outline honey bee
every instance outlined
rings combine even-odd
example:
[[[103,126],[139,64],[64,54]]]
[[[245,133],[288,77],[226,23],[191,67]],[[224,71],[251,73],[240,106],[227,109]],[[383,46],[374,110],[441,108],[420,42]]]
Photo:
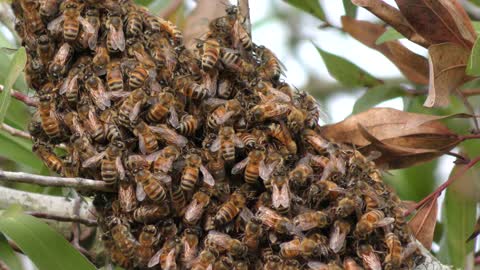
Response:
[[[231,118],[239,114],[242,108],[242,107],[239,101],[235,99],[234,99],[226,101],[224,105],[222,105],[218,107],[213,111],[210,113],[207,119],[207,126],[212,129],[216,129],[220,126],[224,124]]]
[[[129,9],[127,14],[126,21],[125,34],[129,37],[135,36],[139,36],[143,31],[143,19],[142,15],[136,7],[132,5]]]
[[[134,185],[130,183],[121,182],[119,186],[118,193],[118,198],[120,205],[120,206],[124,211],[129,213],[130,212],[134,211],[137,207],[138,202],[137,202],[135,190]]]
[[[363,265],[366,269],[377,270],[381,270],[382,268],[381,262],[379,258],[375,252],[372,246],[368,245],[360,245],[357,249],[357,255],[362,259]]]
[[[39,59],[42,64],[42,65],[47,66],[49,62],[53,57],[55,53],[55,48],[50,38],[47,34],[46,34],[39,36],[37,42],[37,54]]]
[[[158,64],[162,67],[166,69],[168,74],[172,75],[175,70],[178,61],[176,53],[174,49],[170,44],[170,40],[163,36],[159,33],[154,33],[148,37],[148,45],[150,53],[153,58],[156,62]]]
[[[255,252],[258,248],[263,234],[262,221],[259,219],[255,217],[251,217],[248,221],[245,227],[245,233],[242,240],[243,242],[247,247],[250,252]]]
[[[232,238],[228,235],[217,231],[211,230],[208,234],[206,238],[205,243],[207,246],[212,247],[222,252],[228,252],[234,257],[241,257],[247,254],[248,248],[240,241],[236,239]]]
[[[210,38],[203,42],[203,54],[201,59],[202,61],[202,69],[206,71],[209,70],[213,69],[217,62],[219,58],[220,54],[220,45],[218,41],[213,38]]]
[[[45,27],[41,19],[40,14],[37,10],[38,6],[38,1],[30,0],[21,0],[20,3],[20,7],[22,8],[23,12],[23,17],[24,17],[26,21],[26,25],[28,25],[28,30],[32,33],[39,33],[43,31]]]
[[[65,125],[69,128],[72,134],[74,134],[76,133],[82,136],[85,134],[85,130],[82,124],[81,123],[77,113],[72,111],[73,112],[69,112],[64,115],[64,121]]]
[[[321,112],[320,106],[313,96],[310,95],[304,92],[303,91],[300,95],[300,104],[302,109],[306,111],[306,118],[305,123],[307,127],[314,129],[319,123]]]
[[[80,31],[80,25],[85,32],[92,33],[95,31],[93,27],[86,19],[81,16],[81,12],[83,11],[84,5],[77,0],[69,0],[62,3],[61,7],[60,7],[63,12],[63,14],[49,23],[47,27],[50,31],[54,32],[58,32],[63,22],[63,37],[66,42],[74,42],[77,38]]]
[[[264,206],[260,206],[257,213],[257,217],[261,220],[263,225],[264,225],[275,232],[281,234],[287,234],[295,231],[294,225],[292,223],[288,218],[282,216],[278,213],[273,210],[268,208]]]
[[[111,185],[114,185],[118,179],[123,180],[125,177],[125,170],[121,161],[122,153],[125,148],[125,144],[121,141],[117,141],[109,144],[106,150],[84,161],[82,165],[84,167],[90,167],[95,165],[101,160],[100,164],[100,168],[102,180]]]
[[[239,53],[233,50],[226,48],[221,48],[220,60],[226,68],[234,72],[238,72],[240,74],[250,74],[254,72],[254,66],[242,58]]]
[[[231,258],[226,256],[221,256],[215,263],[213,267],[214,270],[228,270],[232,269],[233,265],[233,262]]]
[[[380,209],[384,208],[385,204],[384,200],[381,199],[379,195],[377,195],[375,191],[366,183],[362,181],[357,182],[357,187],[363,196],[366,212],[376,209]]]
[[[103,124],[99,120],[95,111],[94,107],[88,103],[87,99],[82,99],[78,106],[78,115],[80,120],[82,121],[83,125],[94,140],[98,142],[102,142],[105,138],[105,132]]]
[[[216,259],[216,255],[211,251],[207,248],[204,248],[200,253],[198,257],[195,260],[192,266],[192,270],[212,270]]]
[[[102,242],[103,242],[106,249],[111,258],[113,263],[121,267],[128,268],[132,267],[132,261],[120,251],[113,240],[111,235],[105,234],[104,233],[101,237]]]
[[[92,27],[94,31],[87,33],[88,39],[88,43],[89,47],[91,50],[95,50],[98,38],[98,35],[101,24],[99,10],[96,8],[91,6],[86,9],[85,14],[85,18]]]
[[[164,31],[170,36],[175,44],[179,44],[182,43],[183,39],[183,35],[181,31],[177,28],[177,26],[170,21],[162,19],[163,18],[158,18],[161,28]]]
[[[161,27],[161,25],[160,18],[151,14],[147,12],[146,11],[144,15],[145,20],[145,24],[148,30],[153,33],[157,32],[161,32],[162,25]]]
[[[210,195],[209,195],[201,190],[196,192],[193,196],[192,200],[187,206],[184,215],[183,220],[186,224],[190,225],[194,225],[198,223],[204,212],[206,207],[209,205],[210,201]]]
[[[52,74],[53,78],[58,79],[62,77],[66,72],[68,67],[68,63],[70,59],[73,54],[73,48],[68,43],[64,43],[58,50],[50,64],[49,69],[50,74]]]
[[[51,17],[57,14],[57,13],[59,9],[59,0],[44,0],[40,2],[40,6],[39,11],[41,16],[47,17]]]
[[[295,141],[293,139],[289,131],[285,125],[283,123],[281,124],[271,123],[273,124],[270,124],[268,128],[269,128],[268,134],[279,141],[284,145],[286,146],[288,151],[292,154],[296,154],[297,152],[297,145]]]
[[[302,231],[306,231],[310,230],[314,228],[323,228],[329,225],[330,221],[330,219],[326,213],[321,211],[308,211],[310,212],[305,212],[298,215],[293,219],[293,222],[297,229],[298,229]]]
[[[209,91],[204,85],[200,84],[193,80],[194,79],[190,76],[181,76],[183,77],[178,77],[175,82],[176,88],[187,97],[196,100],[201,100],[203,99],[208,95]]]
[[[335,210],[336,215],[342,218],[346,218],[347,217],[356,211],[360,215],[361,215],[360,210],[360,208],[363,203],[361,199],[357,196],[352,195],[350,196],[346,196],[340,199]]]
[[[385,217],[384,213],[380,210],[372,210],[362,215],[357,223],[355,228],[354,235],[362,239],[369,234],[373,232],[373,230],[379,227],[383,227],[392,224],[396,219],[389,217]]]
[[[313,171],[312,167],[308,164],[307,158],[303,158],[297,163],[296,167],[289,172],[289,180],[293,183],[294,183],[298,186],[304,186],[307,184],[307,180],[313,176]]]
[[[93,102],[100,110],[104,110],[109,107],[111,106],[111,102],[110,97],[107,93],[104,85],[102,81],[98,76],[93,73],[87,73],[86,76],[85,84],[85,88],[88,92],[90,95]]]
[[[305,112],[292,106],[291,110],[290,111],[287,116],[287,125],[289,129],[296,133],[304,129],[304,124],[306,119],[306,115]]]
[[[61,133],[60,129],[61,125],[57,114],[55,108],[54,98],[52,94],[42,94],[39,98],[39,102],[38,109],[41,122],[41,126],[49,138],[56,138],[60,137]]]
[[[218,211],[214,217],[214,223],[217,227],[225,224],[233,220],[240,212],[245,207],[246,203],[246,198],[242,191],[237,190],[231,194],[228,200],[223,204],[221,206]]]
[[[360,270],[362,269],[357,263],[355,260],[349,257],[346,257],[343,262],[343,266],[345,270]]]
[[[307,237],[302,239],[296,238],[288,242],[283,242],[280,246],[280,256],[287,259],[292,259],[301,256],[306,258],[318,255],[320,251],[319,250],[320,247],[315,239]]]
[[[151,154],[158,150],[158,145],[157,138],[156,136],[153,132],[150,126],[148,126],[145,122],[140,120],[135,126],[134,130],[134,134],[138,136],[139,147],[140,151],[144,154]]]
[[[146,266],[154,254],[154,247],[157,243],[159,239],[158,240],[158,235],[157,228],[153,225],[145,225],[140,233],[138,240],[138,247],[136,251],[136,262],[142,266]]]
[[[303,133],[303,137],[304,139],[316,152],[321,153],[325,152],[328,147],[329,147],[330,143],[319,134],[313,130],[309,129],[305,129]]]
[[[242,24],[238,18],[237,18],[234,23],[232,29],[233,46],[238,49],[242,48],[248,51],[252,50],[252,41],[249,34],[242,25]]]
[[[402,264],[402,260],[403,248],[401,243],[397,236],[393,233],[392,232],[388,232],[385,236],[385,244],[387,245],[388,251],[387,255],[386,255],[384,263],[385,263],[385,269],[389,270],[394,269],[398,269],[400,268]]]
[[[161,124],[156,126],[151,126],[150,129],[157,135],[158,139],[168,145],[168,144],[172,144],[177,146],[180,148],[182,148],[186,146],[188,142],[187,138],[179,134],[174,130],[170,128],[166,125],[165,124]]]
[[[150,107],[146,116],[146,119],[150,122],[154,123],[159,122],[170,112],[170,115],[172,119],[171,122],[176,122],[172,118],[177,118],[176,121],[178,121],[178,116],[176,116],[175,106],[175,96],[171,93],[167,92],[163,92],[158,94],[154,100],[152,100],[153,103],[151,107]]]
[[[112,226],[111,231],[112,237],[116,245],[123,255],[130,258],[134,255],[135,249],[137,251],[138,243],[130,231],[128,223],[124,222],[117,218],[112,219]]]
[[[254,89],[255,93],[259,96],[261,101],[265,103],[277,102],[284,103],[289,103],[292,101],[292,97],[277,89],[273,87],[272,83],[265,81],[260,80],[260,81],[254,83]],[[291,108],[292,110],[297,109],[292,106]],[[290,114],[292,113],[291,111]]]
[[[109,64],[106,67],[106,76],[107,86],[110,91],[123,91],[124,89],[123,74],[121,69],[121,65],[119,61],[120,60],[113,60],[107,63]]]
[[[199,246],[199,241],[198,232],[190,228],[185,228],[184,232],[182,237],[183,249],[181,260],[184,264],[187,267],[191,267],[197,255]]]
[[[74,134],[71,138],[72,145],[75,153],[79,156],[80,160],[83,162],[96,155],[97,155],[97,152],[94,147],[91,143],[90,139],[86,136],[83,136],[79,134]]]
[[[106,23],[106,27],[108,30],[106,44],[107,42],[107,48],[109,52],[115,53],[119,51],[125,51],[125,38],[123,30],[123,23],[122,19],[120,15],[116,13],[109,13]]]
[[[140,88],[131,92],[129,96],[122,102],[118,109],[118,122],[125,126],[129,126],[131,122],[135,122],[137,118],[141,108],[147,97],[145,92]]]
[[[231,81],[226,79],[219,81],[217,92],[217,95],[219,98],[228,99],[231,97],[234,90],[234,88]]]
[[[49,169],[59,174],[62,172],[63,164],[62,160],[54,153],[52,149],[45,144],[44,144],[39,141],[33,145],[32,150],[43,162]]]
[[[271,50],[263,46],[258,46],[256,52],[260,56],[261,60],[261,67],[260,76],[266,80],[270,80],[277,81],[279,80],[281,75],[285,75],[283,70],[285,70],[285,66],[283,64]]]
[[[73,151],[71,151],[72,153],[66,157],[65,157],[63,161],[62,176],[67,177],[76,177],[79,175],[80,167],[80,162],[78,158],[78,155]]]
[[[342,270],[344,269],[335,262],[332,262],[328,263],[328,264],[316,261],[309,261],[308,264],[309,268],[313,270]]]
[[[182,244],[179,238],[175,237],[167,241],[166,241],[162,247],[158,252],[153,255],[148,264],[149,269],[150,268],[160,263],[161,269],[169,270],[173,270],[178,269],[177,266],[176,259],[180,252],[182,248]]]
[[[235,148],[244,148],[243,142],[237,137],[233,128],[228,126],[226,127],[222,127],[219,132],[219,135],[216,140],[214,140],[210,148],[211,151],[214,152],[220,151],[221,155],[226,162],[231,162],[235,160]]]
[[[263,122],[263,121],[279,117],[285,115],[290,111],[291,107],[289,104],[275,103],[266,103],[262,104],[256,105],[248,111],[248,115],[249,115],[251,120],[255,122]]]
[[[351,229],[351,225],[347,221],[339,219],[334,222],[333,227],[330,234],[329,245],[330,249],[335,253],[339,253],[342,249],[345,243],[346,236],[347,236]]]
[[[290,208],[291,200],[291,196],[289,188],[288,177],[284,175],[280,174],[275,176],[271,179],[272,193],[272,205],[280,214],[285,215],[289,212]]]
[[[92,62],[92,67],[97,76],[102,76],[106,74],[108,64],[110,63],[110,57],[107,48],[104,46],[99,46],[97,47],[96,48],[96,52]]]
[[[124,134],[123,133],[118,127],[114,120],[115,119],[117,118],[118,114],[116,108],[111,108],[102,112],[99,117],[100,120],[105,123],[106,139],[110,142],[122,140],[124,138]]]
[[[160,151],[157,155],[158,155],[153,164],[153,171],[156,173],[162,173],[166,174],[170,172],[172,168],[173,164],[174,161],[178,159],[181,153],[179,148],[173,145],[168,145]]]
[[[202,164],[202,160],[200,155],[191,153],[193,154],[188,154],[185,158],[185,166],[182,172],[181,181],[181,187],[184,192],[189,192],[193,190],[197,182],[199,177],[199,173],[201,172],[203,176],[203,181],[209,186],[213,187],[215,184],[214,178],[206,168]]]
[[[282,267],[282,261],[280,257],[275,255],[273,255],[265,258],[265,263],[263,269],[264,270],[274,270],[281,269]]]
[[[264,162],[265,158],[265,152],[261,150],[251,150],[247,158],[236,164],[232,169],[232,174],[236,174],[240,172],[245,168],[244,177],[245,182],[251,184],[256,184],[261,170],[265,170],[266,166]]]
[[[167,204],[144,204],[135,209],[133,213],[133,219],[137,222],[145,224],[149,224],[156,223],[157,221],[162,219],[166,217],[170,214],[170,210]]]
[[[237,137],[239,137],[242,141],[246,148],[254,148],[257,144],[257,137],[251,133],[247,132],[243,132],[239,133],[237,131]]]
[[[185,211],[186,202],[186,198],[185,194],[183,190],[180,186],[176,187],[171,187],[170,189],[170,193],[172,206],[175,211],[174,212],[176,216],[183,216],[183,215]]]
[[[193,136],[199,127],[200,123],[200,120],[196,116],[189,114],[185,114],[187,115],[183,115],[178,125],[174,127],[178,130],[180,134],[187,136]]]
[[[319,204],[323,201],[328,198],[328,199],[335,200],[340,194],[344,194],[345,190],[333,182],[328,180],[323,180],[312,183],[309,188],[307,194],[307,200],[312,208],[318,208]]]

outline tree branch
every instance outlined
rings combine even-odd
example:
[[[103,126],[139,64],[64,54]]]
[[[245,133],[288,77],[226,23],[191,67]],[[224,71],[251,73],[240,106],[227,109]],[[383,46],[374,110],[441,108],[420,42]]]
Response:
[[[31,135],[27,132],[14,128],[4,123],[2,124],[1,124],[0,128],[8,133],[13,136],[24,138],[28,140],[32,140],[32,139]]]
[[[169,18],[172,15],[176,12],[183,2],[183,0],[171,0],[168,6],[163,9],[160,11],[158,16],[165,19]]]
[[[42,212],[37,212],[29,211],[24,213],[38,218],[45,219],[54,220],[62,222],[73,222],[82,224],[88,226],[97,226],[98,224],[96,220],[92,219],[88,219],[82,218],[77,215],[68,216],[62,215],[58,215]]]
[[[0,171],[0,181],[11,182],[16,182],[34,184],[45,186],[66,187],[70,187],[79,190],[93,190],[109,192],[113,192],[112,187],[107,184],[103,181],[100,181],[82,178],[69,178],[37,175],[20,172]]]
[[[27,105],[27,106],[36,107],[37,107],[38,103],[39,102],[35,99],[21,92],[15,90],[11,90],[11,96]],[[3,85],[0,85],[0,91],[3,91],[4,87]]]

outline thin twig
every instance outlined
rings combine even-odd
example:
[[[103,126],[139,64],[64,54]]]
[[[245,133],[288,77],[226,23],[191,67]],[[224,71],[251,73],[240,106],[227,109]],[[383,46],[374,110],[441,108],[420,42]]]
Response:
[[[38,105],[38,101],[35,99],[21,92],[15,90],[11,90],[11,96],[29,106],[33,107],[37,107]],[[0,85],[0,91],[3,91],[4,87],[3,85]]]
[[[103,181],[100,181],[82,178],[69,178],[37,175],[20,172],[0,171],[0,181],[25,183],[41,185],[42,186],[69,187],[79,190],[95,190],[100,191],[113,192],[112,187]]]
[[[62,216],[48,213],[40,212],[24,212],[27,214],[38,218],[45,219],[54,220],[62,222],[73,222],[82,224],[88,226],[97,226],[98,224],[96,220],[90,219],[81,218],[81,217],[77,215],[69,216]]]
[[[168,6],[160,11],[159,13],[159,17],[166,19],[168,18],[176,12],[183,2],[183,0],[171,0]]]
[[[469,112],[473,115],[475,115],[475,111],[473,106],[472,105],[468,100],[466,96],[458,89],[456,89],[455,92],[457,94],[464,104],[464,105]],[[474,117],[473,120],[474,125],[475,129],[475,133],[480,133],[480,125],[477,117]]]
[[[14,128],[4,123],[2,124],[1,124],[0,128],[13,136],[24,138],[28,140],[30,140],[32,139],[31,135],[27,132]]]
[[[480,89],[475,89],[475,88],[473,89],[466,89],[461,91],[461,93],[464,95],[462,96],[468,97],[473,96],[480,95]]]

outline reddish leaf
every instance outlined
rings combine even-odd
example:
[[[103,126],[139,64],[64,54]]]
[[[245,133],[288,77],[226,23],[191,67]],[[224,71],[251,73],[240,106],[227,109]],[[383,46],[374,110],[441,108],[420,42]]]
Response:
[[[427,107],[438,107],[447,106],[450,102],[450,93],[469,79],[465,72],[470,52],[461,46],[454,43],[450,43],[445,43],[433,45],[429,48],[429,61],[430,77],[428,97],[424,104]]]
[[[391,41],[378,45],[377,46],[376,41],[387,29],[383,26],[365,21],[357,20],[351,17],[343,16],[342,21],[343,30],[370,48],[377,50],[383,54],[397,66],[407,79],[417,84],[428,84],[428,63],[427,59],[414,53],[397,41]]]
[[[418,33],[433,44],[447,42],[453,42],[467,48],[471,49],[476,39],[476,34],[467,14],[457,0],[395,0],[401,12]]]
[[[420,241],[425,248],[430,249],[433,241],[434,231],[436,224],[438,207],[437,206],[437,199],[436,196],[433,200],[428,203],[416,213],[414,217],[410,220],[408,224],[417,240]]]

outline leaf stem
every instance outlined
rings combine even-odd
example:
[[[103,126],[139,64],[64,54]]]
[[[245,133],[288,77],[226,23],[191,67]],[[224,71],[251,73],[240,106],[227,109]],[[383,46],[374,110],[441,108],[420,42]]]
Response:
[[[77,215],[70,216],[66,215],[60,215],[44,212],[35,212],[31,211],[33,212],[24,212],[27,214],[38,218],[54,220],[62,222],[70,222],[79,223],[88,226],[97,226],[98,224],[96,220],[91,219],[83,218]]]
[[[32,140],[32,139],[31,135],[27,132],[14,128],[7,124],[4,123],[0,125],[0,128],[8,133],[13,136],[20,137],[28,140]]]
[[[38,105],[38,101],[35,99],[23,93],[12,89],[11,92],[11,96],[16,99],[22,102],[28,106],[33,107],[37,107]],[[3,85],[0,85],[0,91],[3,91],[4,87]]]
[[[25,183],[41,185],[42,186],[69,187],[79,190],[93,190],[109,192],[113,192],[113,188],[103,181],[100,181],[82,178],[69,178],[50,176],[45,176],[26,173],[20,172],[16,172],[4,171],[0,170],[0,181]]]
[[[429,202],[437,197],[449,186],[456,180],[462,176],[472,167],[477,163],[480,161],[480,156],[472,160],[467,164],[458,172],[454,175],[449,178],[446,182],[441,185],[433,192],[423,199],[412,208],[407,211],[406,210],[405,216],[409,216],[414,210],[417,210],[422,207]]]

